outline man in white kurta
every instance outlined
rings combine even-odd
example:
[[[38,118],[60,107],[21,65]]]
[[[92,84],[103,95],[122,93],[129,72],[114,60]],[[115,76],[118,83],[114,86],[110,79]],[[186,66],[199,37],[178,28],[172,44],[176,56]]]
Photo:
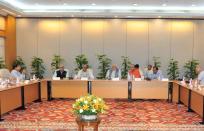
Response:
[[[87,64],[85,64],[85,66],[84,64],[82,69],[78,71],[77,78],[78,79],[86,78],[89,79],[94,79],[93,71],[90,69],[89,69]]]

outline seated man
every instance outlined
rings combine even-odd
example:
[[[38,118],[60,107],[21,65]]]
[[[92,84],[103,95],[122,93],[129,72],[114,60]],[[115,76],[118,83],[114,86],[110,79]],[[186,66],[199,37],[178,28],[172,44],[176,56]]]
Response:
[[[153,69],[153,73],[151,79],[155,79],[160,80],[163,78],[162,72],[157,68],[159,67],[154,66]]]
[[[128,74],[128,79],[141,78],[143,77],[143,72],[140,70],[139,65],[140,64],[138,64],[134,65],[134,68],[129,71]]]
[[[69,70],[65,69],[64,70],[64,65],[60,65],[59,68],[60,69],[57,69],[54,73],[53,77],[60,77],[60,79],[69,78]]]
[[[147,70],[145,70],[144,76],[146,80],[150,80],[153,74],[152,67],[152,65],[148,65]]]
[[[21,66],[18,64],[14,64],[13,66],[13,70],[11,72],[11,76],[19,80],[23,80],[24,79],[23,76],[20,71],[21,71]]]
[[[30,80],[30,77],[28,73],[27,74],[27,69],[24,67],[22,67],[20,73],[21,71],[22,79],[25,80]]]
[[[85,78],[88,79],[94,79],[94,77],[93,73],[91,69],[89,69],[87,64],[86,64],[84,65],[83,65],[81,70],[79,70],[77,75],[76,78],[79,79]]]
[[[108,70],[106,74],[106,79],[112,80],[111,79],[117,78],[121,79],[121,72],[119,68],[118,70],[118,68],[114,63],[111,68],[111,69]]]
[[[11,79],[11,75],[8,69],[0,69],[0,79]]]
[[[204,85],[204,71],[202,71],[200,66],[198,65],[196,68],[196,72],[198,75],[198,79],[197,77],[198,81],[199,86],[200,85]]]

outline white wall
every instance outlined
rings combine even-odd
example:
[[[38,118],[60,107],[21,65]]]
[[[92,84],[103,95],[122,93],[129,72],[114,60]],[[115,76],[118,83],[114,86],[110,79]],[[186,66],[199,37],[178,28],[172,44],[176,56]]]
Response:
[[[169,59],[174,58],[179,61],[180,68],[182,68],[185,62],[193,58],[200,60],[201,65],[204,66],[203,52],[204,44],[203,45],[204,37],[204,20],[172,20],[150,19],[56,19],[17,19],[17,55],[23,58],[28,66],[30,65],[31,59],[34,55],[43,58],[47,70],[46,77],[50,77],[52,73],[50,65],[53,54],[60,54],[65,60],[65,66],[72,71],[75,67],[74,59],[76,55],[83,53],[88,57],[90,64],[94,70],[94,74],[97,74],[98,63],[96,57],[97,54],[104,53],[113,60],[114,63],[121,65],[121,56],[129,56],[129,57],[133,63],[139,63],[142,67],[152,63],[152,57],[156,56],[160,57],[162,64],[161,68],[165,75]]]

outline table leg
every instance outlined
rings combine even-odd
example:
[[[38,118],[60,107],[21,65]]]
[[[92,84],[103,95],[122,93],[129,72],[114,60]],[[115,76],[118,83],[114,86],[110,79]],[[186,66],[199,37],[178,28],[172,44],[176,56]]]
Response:
[[[91,96],[92,92],[92,82],[90,81],[87,82],[87,86],[88,94],[90,94]]]
[[[191,91],[192,90],[188,89],[189,90],[188,95],[188,112],[193,112],[193,110],[191,108]]]
[[[41,97],[41,82],[38,82],[38,98],[37,102],[42,102]]]
[[[50,101],[52,100],[52,90],[51,81],[47,81],[47,95],[48,99],[47,97],[48,101]]]
[[[132,99],[132,82],[130,81],[128,81],[128,100],[131,101]]]
[[[4,120],[2,117],[1,108],[1,98],[0,100],[0,122]]]
[[[202,122],[199,123],[203,125],[204,123],[204,95],[203,98],[203,108],[202,112],[203,110]]]
[[[21,109],[23,110],[27,109],[25,107],[25,99],[24,86],[22,86],[21,89],[21,102],[22,106],[21,104]]]
[[[178,92],[178,103],[176,104],[181,104],[180,96],[181,92],[180,94],[181,90],[181,85],[179,85],[178,89],[179,87]]]
[[[94,131],[98,131],[98,126],[97,124],[94,128]]]

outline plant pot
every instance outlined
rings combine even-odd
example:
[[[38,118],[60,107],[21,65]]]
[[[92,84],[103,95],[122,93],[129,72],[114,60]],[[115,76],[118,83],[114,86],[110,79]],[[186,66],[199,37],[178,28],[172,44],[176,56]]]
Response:
[[[97,115],[80,115],[81,120],[89,121],[94,120],[95,120],[97,119]]]

